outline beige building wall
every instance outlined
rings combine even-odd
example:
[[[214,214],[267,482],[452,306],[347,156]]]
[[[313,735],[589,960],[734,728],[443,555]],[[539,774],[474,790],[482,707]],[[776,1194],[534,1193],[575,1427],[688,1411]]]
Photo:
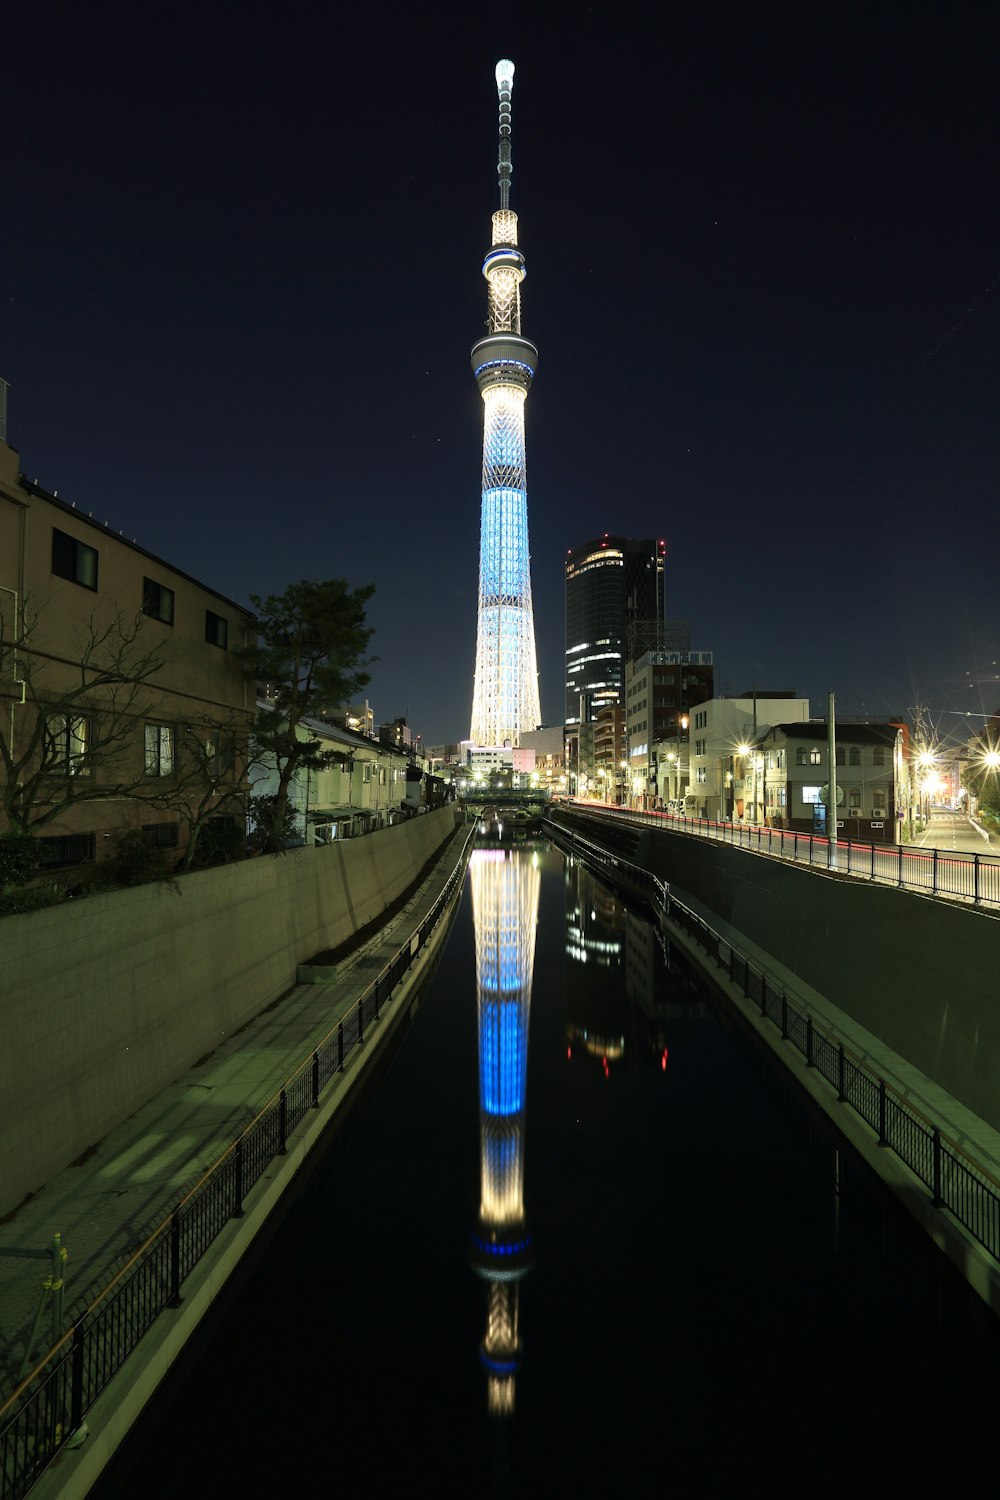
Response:
[[[119,640],[118,617],[125,632],[136,631],[136,651],[162,650],[163,664],[130,707],[135,720],[134,744],[112,765],[95,763],[87,785],[111,784],[144,775],[144,723],[155,722],[171,728],[175,746],[175,777],[186,733],[203,731],[208,722],[241,728],[250,724],[256,694],[246,682],[233,648],[244,644],[252,621],[248,611],[41,489],[20,475],[17,452],[0,440],[0,608],[7,638],[25,621],[31,622],[26,653],[16,671],[7,660],[0,675],[0,716],[3,733],[18,747],[30,733],[36,712],[15,679],[29,671],[38,697],[52,699],[81,678],[80,664],[94,632],[108,631]],[[43,836],[95,831],[99,858],[105,834],[125,827],[179,820],[176,810],[159,810],[121,799],[81,802],[38,831]],[[82,580],[60,576],[54,565],[54,545],[64,554],[76,547]],[[172,622],[143,613],[150,600],[145,579],[157,585]],[[143,789],[162,790],[154,780]]]

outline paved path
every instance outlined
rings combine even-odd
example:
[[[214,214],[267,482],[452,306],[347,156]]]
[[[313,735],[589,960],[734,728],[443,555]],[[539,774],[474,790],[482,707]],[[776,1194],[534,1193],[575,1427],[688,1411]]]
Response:
[[[994,855],[1000,856],[1000,846],[977,824],[972,821],[966,814],[940,807],[931,809],[931,817],[923,833],[914,840],[917,846],[967,854]]]
[[[298,984],[109,1135],[79,1165],[66,1168],[0,1224],[0,1246],[47,1250],[58,1231],[67,1250],[64,1328],[68,1326],[231,1143],[334,1026],[429,911],[461,855],[470,831],[463,825],[445,846],[438,864],[416,894],[379,934],[345,961],[335,986]],[[46,1261],[0,1257],[0,1404],[12,1389],[38,1304],[40,1282],[50,1267]],[[47,1311],[32,1364],[52,1346],[51,1321]]]

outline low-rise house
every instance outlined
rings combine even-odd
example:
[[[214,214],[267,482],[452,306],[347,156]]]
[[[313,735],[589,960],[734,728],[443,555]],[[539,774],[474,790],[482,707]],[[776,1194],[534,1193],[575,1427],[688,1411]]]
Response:
[[[835,775],[837,794],[837,832],[841,838],[873,843],[896,843],[904,808],[903,726],[893,723],[854,723],[838,721],[835,725]],[[776,723],[756,743],[751,769],[757,786],[756,795],[768,825],[804,832],[827,833],[832,822],[827,807],[830,780],[827,722],[813,719],[804,723]]]
[[[318,770],[302,766],[293,777],[289,787],[289,804],[295,815],[297,837],[304,843],[328,843],[337,839],[360,835],[387,826],[406,815],[408,756],[396,748],[327,721],[311,718],[301,721],[298,738],[317,741],[327,755],[327,764]],[[274,795],[278,788],[278,770],[271,757],[265,756],[251,767],[251,796]]]

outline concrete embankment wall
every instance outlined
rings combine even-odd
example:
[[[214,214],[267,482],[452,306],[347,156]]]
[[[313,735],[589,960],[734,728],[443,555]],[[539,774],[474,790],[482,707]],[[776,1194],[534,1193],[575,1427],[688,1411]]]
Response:
[[[407,888],[455,829],[455,812],[445,808],[366,837],[190,874],[180,878],[180,896],[159,884],[99,895],[39,912],[0,919],[0,1215],[12,1208],[294,984],[296,965],[326,948],[335,947],[379,914]]]
[[[669,883],[681,901],[687,892],[813,989],[826,997],[995,1128],[1000,1128],[1000,918],[962,903],[931,898],[845,876],[830,876],[698,837],[647,829],[638,836],[631,858]],[[587,820],[586,835],[600,842],[600,820]]]

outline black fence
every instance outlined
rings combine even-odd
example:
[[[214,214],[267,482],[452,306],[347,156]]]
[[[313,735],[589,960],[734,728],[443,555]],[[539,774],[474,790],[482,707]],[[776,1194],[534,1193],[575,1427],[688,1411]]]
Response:
[[[668,886],[645,870],[605,850],[562,824],[550,824],[561,843],[567,843],[587,860],[601,866],[620,885],[643,898],[662,917],[677,925],[742,989],[743,994],[780,1033],[835,1090],[837,1100],[853,1109],[874,1132],[879,1146],[892,1150],[929,1190],[931,1204],[950,1213],[995,1259],[1000,1262],[1000,1185],[953,1142],[820,1025],[803,1005],[687,906],[672,896]]]
[[[966,899],[976,904],[1000,904],[1000,857],[989,853],[965,855],[942,850],[905,845],[860,843],[787,829],[710,820],[663,812],[632,810],[595,803],[576,804],[583,811],[634,823],[688,833],[829,871],[833,871],[903,888]]]
[[[80,1429],[86,1415],[159,1315],[181,1304],[183,1283],[229,1221],[242,1217],[246,1197],[308,1113],[319,1106],[322,1093],[364,1037],[442,918],[465,871],[465,856],[474,833],[470,829],[462,854],[432,909],[352,1007],[288,1079],[235,1142],[158,1227],[79,1320],[0,1409],[0,1500],[21,1500],[65,1443]]]

